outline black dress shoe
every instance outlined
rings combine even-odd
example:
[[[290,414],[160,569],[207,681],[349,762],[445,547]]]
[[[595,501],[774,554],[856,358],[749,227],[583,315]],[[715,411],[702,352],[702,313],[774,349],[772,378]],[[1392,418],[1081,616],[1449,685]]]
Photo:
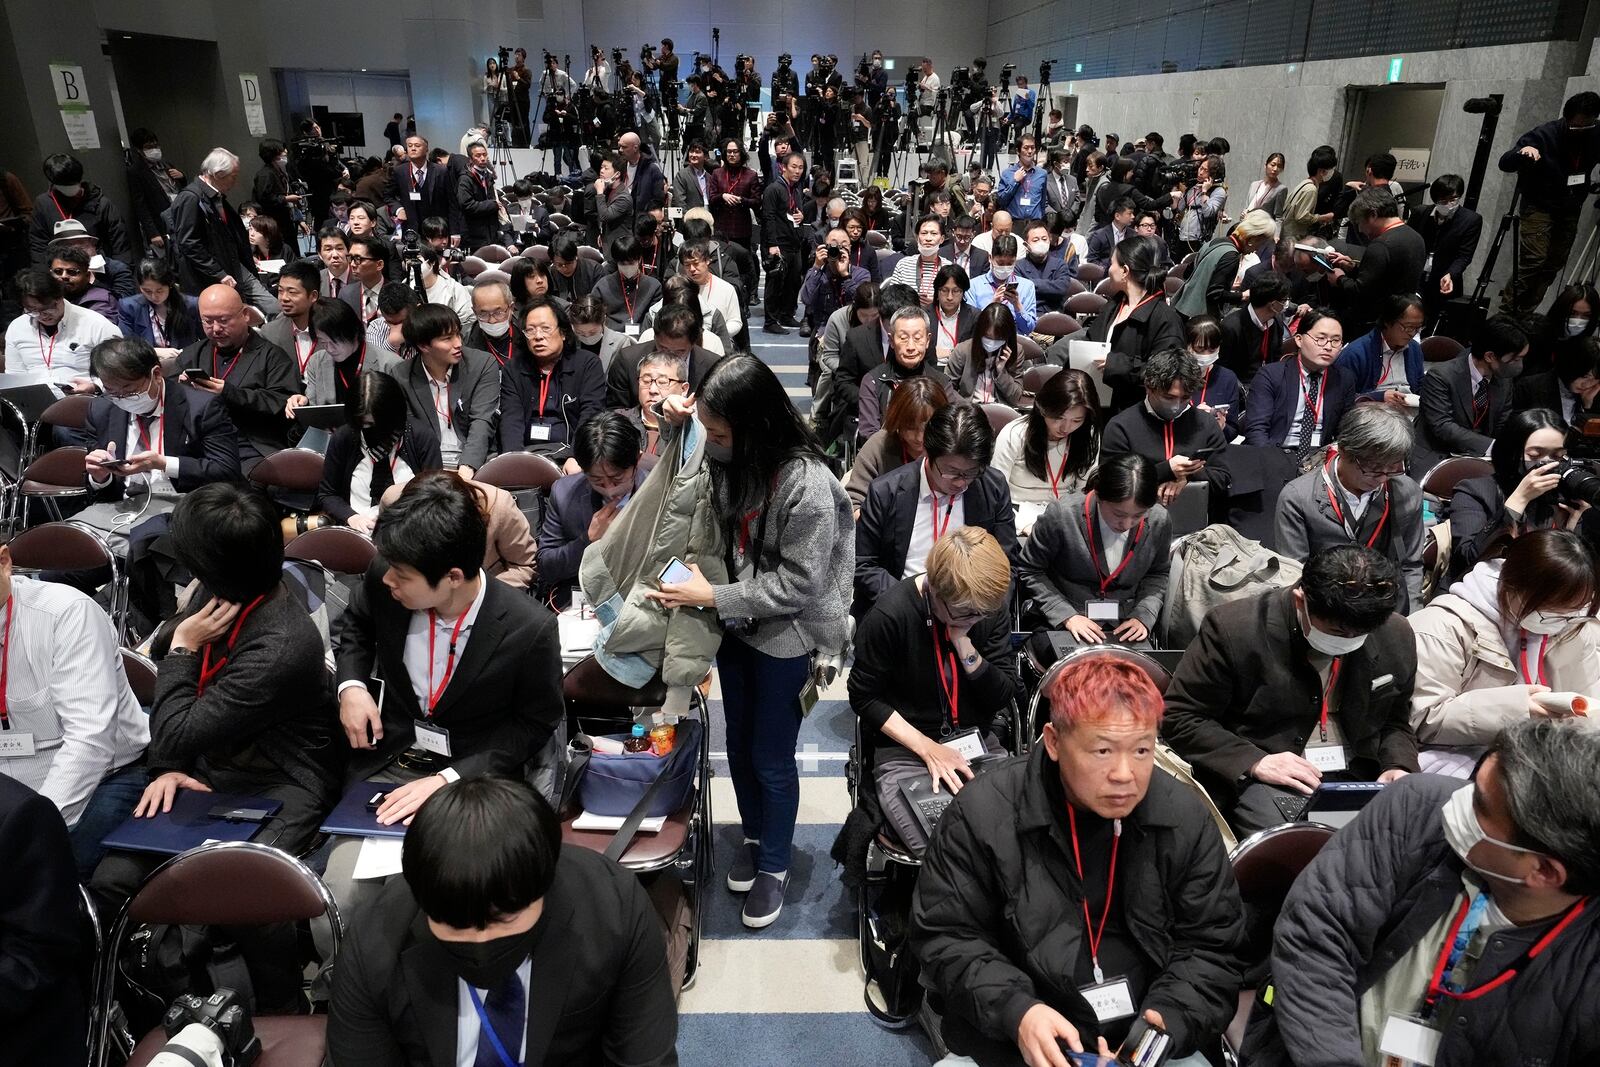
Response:
[[[771,334],[781,335],[785,335],[789,332],[780,322],[775,320],[768,320],[762,327],[763,332]]]
[[[813,327],[809,321],[799,325],[799,331],[802,336],[809,337],[813,335]]]

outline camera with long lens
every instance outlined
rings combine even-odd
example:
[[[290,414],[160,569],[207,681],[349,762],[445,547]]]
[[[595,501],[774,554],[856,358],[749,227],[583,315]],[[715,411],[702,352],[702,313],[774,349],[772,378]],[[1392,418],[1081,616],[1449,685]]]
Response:
[[[1562,502],[1571,505],[1587,504],[1600,506],[1600,476],[1588,465],[1580,461],[1568,459],[1560,462],[1556,472],[1560,477],[1556,490]]]
[[[260,1057],[262,1046],[255,1032],[247,1009],[236,992],[229,988],[222,988],[206,997],[185,993],[175,999],[163,1017],[163,1029],[168,1038],[167,1042],[151,1061],[151,1067],[191,1067],[195,1063],[213,1064],[219,1067],[248,1067]]]
[[[417,230],[407,228],[400,243],[400,253],[402,260],[408,264],[419,261],[422,257],[419,236]]]
[[[1179,185],[1190,187],[1197,183],[1199,161],[1191,160],[1181,160],[1165,165],[1158,173],[1158,184],[1169,191]]]
[[[824,75],[831,74],[835,69],[837,65],[837,57],[830,55],[819,56],[819,71]]]

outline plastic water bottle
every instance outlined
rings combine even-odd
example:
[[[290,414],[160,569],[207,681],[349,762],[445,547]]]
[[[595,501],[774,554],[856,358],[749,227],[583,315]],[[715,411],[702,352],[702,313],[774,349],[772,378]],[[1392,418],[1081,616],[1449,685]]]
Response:
[[[675,743],[675,725],[658,719],[649,731],[651,752],[658,757],[663,757],[672,751]]]
[[[632,728],[631,736],[623,742],[623,750],[628,753],[643,753],[651,750],[651,742],[646,736],[645,726],[636,723]]]

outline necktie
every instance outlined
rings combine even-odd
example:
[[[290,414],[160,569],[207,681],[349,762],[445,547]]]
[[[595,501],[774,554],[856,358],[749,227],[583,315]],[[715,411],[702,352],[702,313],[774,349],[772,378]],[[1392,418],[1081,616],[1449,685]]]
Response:
[[[489,991],[484,1004],[485,1012],[480,1018],[480,1030],[474,1067],[504,1067],[487,1030],[492,1026],[493,1032],[514,1062],[521,1049],[527,1013],[525,991],[517,973],[513,973]]]
[[[225,202],[219,194],[216,201],[217,213],[220,221],[225,224],[228,220],[227,210]]]
[[[1323,371],[1314,371],[1305,376],[1303,395],[1304,403],[1300,425],[1297,458],[1300,467],[1304,469],[1311,457],[1318,449],[1316,429],[1320,405],[1320,387]]]
[[[136,416],[139,430],[139,441],[140,451],[160,451],[161,443],[152,436],[152,427],[158,417],[153,413],[148,415]]]
[[[1474,429],[1481,426],[1488,410],[1488,394],[1489,382],[1488,378],[1481,378],[1474,391],[1472,399],[1473,411],[1473,423]]]

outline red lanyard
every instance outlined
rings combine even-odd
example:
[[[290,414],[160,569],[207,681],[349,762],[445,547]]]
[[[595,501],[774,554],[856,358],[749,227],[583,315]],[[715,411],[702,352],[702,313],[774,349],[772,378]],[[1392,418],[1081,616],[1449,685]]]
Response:
[[[619,286],[627,315],[627,319],[631,322],[633,320],[632,303],[628,293],[629,284],[627,280],[619,277]],[[542,402],[541,404],[541,415],[542,413]]]
[[[1395,356],[1400,354],[1400,350],[1391,350],[1384,361],[1383,372],[1375,385],[1380,385],[1389,378],[1392,368],[1392,364]]]
[[[957,330],[953,329],[946,329],[943,315],[938,315],[939,323],[939,329],[950,342],[949,347],[954,348],[957,344]],[[959,323],[959,309],[955,320]]]
[[[1541,639],[1536,664],[1536,673],[1529,670],[1527,656],[1528,634],[1524,633],[1523,646],[1519,654],[1519,665],[1525,683],[1531,685],[1536,684],[1548,686],[1548,677],[1545,664],[1549,635],[1541,635]]]
[[[1206,401],[1206,397],[1209,386],[1209,379],[1212,367],[1208,366],[1203,369],[1202,389],[1199,399],[1199,405],[1204,405]]]
[[[751,525],[760,515],[762,509],[757,508],[750,511],[741,517],[740,522],[739,545],[739,553],[741,557],[748,557]]]
[[[305,331],[311,338],[311,345],[302,359],[299,355],[298,336],[301,331],[293,330],[292,337],[300,372],[303,377],[311,357],[315,352],[317,347],[314,334],[309,331]]]
[[[1327,374],[1325,370],[1318,381],[1315,401],[1313,427],[1319,425],[1321,421],[1321,410],[1327,378]],[[1297,359],[1296,363],[1305,404],[1309,407],[1312,403],[1312,397],[1310,389],[1306,386],[1306,374],[1303,362]]]
[[[148,430],[147,416],[135,416],[134,420],[141,447],[145,451],[153,451],[159,454],[163,454],[164,440],[164,424],[165,416],[163,403],[162,409],[157,416],[157,434],[153,445]]]
[[[9,720],[9,706],[7,690],[9,655],[11,641],[10,636],[15,596],[13,592],[6,600],[6,610],[4,644],[0,651],[0,730],[7,730],[11,728]]]
[[[61,216],[63,220],[71,220],[75,216],[64,209],[54,193],[52,189],[48,194],[52,202]]]
[[[1546,949],[1564,929],[1582,913],[1588,902],[1587,897],[1577,901],[1556,924],[1507,969],[1494,978],[1472,989],[1458,992],[1449,989],[1444,985],[1445,969],[1454,943],[1469,910],[1471,901],[1464,900],[1445,939],[1434,969],[1425,998],[1426,1014],[1431,1014],[1441,995],[1460,1001],[1472,1001],[1484,996],[1510,981],[1518,972]]]
[[[1091,512],[1091,503],[1095,495],[1092,491],[1085,496],[1084,507],[1086,526],[1086,540],[1099,584],[1101,595],[1104,596],[1108,588],[1130,563],[1145,525],[1145,519],[1141,519],[1139,525],[1133,532],[1130,543],[1121,561],[1109,576],[1102,574],[1101,557],[1095,543],[1095,527],[1097,519]]]
[[[1350,539],[1355,542],[1358,538],[1357,532],[1347,520],[1333,490],[1333,477],[1329,472],[1334,457],[1330,456],[1324,463],[1324,487],[1332,509]],[[1387,484],[1383,488],[1383,510],[1372,533],[1365,543],[1365,547],[1372,548],[1383,531],[1390,508],[1390,496]]]
[[[458,617],[452,630],[447,652],[447,659],[442,679],[437,689],[433,688],[433,671],[437,625],[437,613],[430,608],[429,615],[428,698],[426,716],[430,718],[452,676],[456,657],[458,639],[467,616],[470,612],[470,608]]]
[[[355,380],[359,382],[365,355],[365,344],[364,339],[361,344],[354,376]],[[335,363],[335,369],[340,385],[347,390],[351,389],[351,380],[347,378],[341,365]]]
[[[1068,450],[1063,456],[1059,470],[1046,466],[1050,476],[1052,494],[1056,499],[1060,499],[1059,484],[1065,477],[1070,456],[1070,444]],[[1048,449],[1045,459],[1048,460]]]
[[[1327,728],[1330,700],[1335,689],[1342,665],[1342,657],[1334,657],[1330,665],[1327,683],[1322,692],[1320,719],[1319,725],[1320,739],[1326,743],[1327,737]]]
[[[47,350],[44,340],[44,334],[36,329],[36,335],[42,359],[48,371],[52,366],[54,346],[59,332],[59,323],[56,332],[49,335],[49,345]]]
[[[1109,340],[1111,331],[1132,317],[1139,309],[1155,300],[1163,294],[1159,292],[1147,296],[1138,303],[1127,310],[1125,314],[1118,316],[1113,323],[1111,330],[1108,330],[1107,339]]]
[[[934,628],[934,652],[940,683],[946,697],[952,726],[959,726],[959,713],[958,708],[960,676],[959,658],[949,637],[948,628],[940,624]],[[944,634],[943,645],[949,645],[949,675],[946,677],[946,663],[939,636],[942,630]]]
[[[253,611],[265,598],[266,594],[262,594],[249,603],[239,614],[231,631],[227,643],[227,653],[213,666],[211,662],[213,645],[208,643],[203,651],[201,670],[196,687],[196,700],[201,697],[211,680],[219,674],[229,661],[229,657],[237,641],[245,621]]]
[[[430,387],[433,394],[435,411],[442,421],[442,425],[448,425],[450,418],[450,398],[448,382],[440,383],[429,375]],[[445,402],[443,407],[438,406],[441,396]]]
[[[220,350],[218,345],[214,343],[213,348],[212,371],[214,376],[219,377],[225,382],[242,355],[243,349],[242,345],[229,362],[226,371],[218,371]]]
[[[1113,843],[1108,880],[1107,893],[1098,929],[1094,926],[1088,904],[1087,886],[1083,885],[1083,904],[1086,927],[1085,933],[1089,943],[1095,980],[1097,984],[1105,980],[1098,961],[1098,948],[1102,941],[1113,899],[1116,864],[1120,842],[1121,822],[1117,819],[1114,823]],[[1076,827],[1075,809],[1069,802],[1067,806],[1074,856],[1081,883],[1085,877]]]
[[[1175,453],[1175,428],[1172,421],[1163,421],[1162,428],[1164,445],[1165,459],[1170,461]]]
[[[554,371],[544,373],[540,385],[538,407],[535,413],[534,418],[544,418],[548,395]]]
[[[935,544],[943,534],[948,530],[952,516],[953,503],[956,497],[953,493],[948,497],[944,510],[944,521],[942,527],[939,520],[938,507],[938,492],[930,489],[931,501],[931,524],[932,540]]]
[[[487,346],[499,365],[504,368],[511,358],[512,346],[511,340],[508,337],[506,354],[502,357],[500,353],[496,350],[492,339],[485,335],[485,342]]]

